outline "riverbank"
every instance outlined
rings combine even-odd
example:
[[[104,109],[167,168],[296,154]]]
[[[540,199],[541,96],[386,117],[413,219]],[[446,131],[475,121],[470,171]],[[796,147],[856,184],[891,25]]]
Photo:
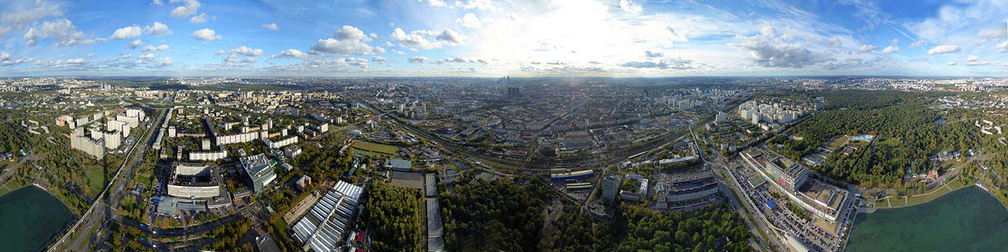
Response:
[[[919,194],[907,196],[888,196],[877,200],[868,208],[881,209],[890,209],[908,207],[923,204],[939,198],[947,194],[973,185],[962,182],[961,180],[955,179],[955,180],[937,187],[927,192]],[[866,213],[875,212],[866,210]]]

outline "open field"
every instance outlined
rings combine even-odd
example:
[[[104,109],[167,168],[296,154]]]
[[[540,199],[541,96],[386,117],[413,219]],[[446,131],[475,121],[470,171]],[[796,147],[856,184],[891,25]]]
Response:
[[[944,185],[939,186],[927,192],[920,194],[910,196],[888,197],[877,201],[874,206],[881,209],[886,208],[895,208],[911,206],[925,203],[940,197],[948,193],[964,188],[968,185],[957,179],[956,179]]]
[[[364,141],[356,141],[352,146],[353,149],[363,154],[370,155],[395,156],[395,154],[398,150],[398,147],[394,146],[375,143],[368,142]]]

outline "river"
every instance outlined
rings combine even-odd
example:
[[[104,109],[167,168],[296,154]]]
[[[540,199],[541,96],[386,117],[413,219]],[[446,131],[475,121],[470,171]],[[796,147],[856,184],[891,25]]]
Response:
[[[847,246],[847,251],[857,252],[862,251],[1005,251],[1008,247],[1008,213],[997,200],[981,189],[971,186],[942,196],[930,202],[910,207],[879,210],[871,214],[859,214],[856,218],[853,230]]]
[[[72,220],[72,212],[59,200],[45,191],[35,186],[27,186],[9,193],[0,197],[0,244],[2,244],[2,251],[40,251],[45,249],[46,244],[60,233]]]

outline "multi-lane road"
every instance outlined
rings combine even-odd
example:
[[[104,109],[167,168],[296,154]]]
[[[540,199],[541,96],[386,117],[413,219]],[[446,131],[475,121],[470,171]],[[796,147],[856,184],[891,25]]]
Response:
[[[146,150],[150,145],[151,137],[160,125],[160,121],[164,119],[167,112],[167,109],[158,116],[158,120],[147,124],[147,128],[143,133],[142,140],[135,142],[128,153],[125,159],[110,182],[98,196],[92,205],[64,235],[50,245],[48,251],[90,250],[90,242],[95,242],[94,237],[107,235],[104,233],[98,234],[96,228],[104,224],[110,214],[115,215],[114,211],[117,209],[119,200],[124,189],[129,183],[132,178],[132,169],[142,160]],[[112,206],[107,203],[108,199],[112,200]]]

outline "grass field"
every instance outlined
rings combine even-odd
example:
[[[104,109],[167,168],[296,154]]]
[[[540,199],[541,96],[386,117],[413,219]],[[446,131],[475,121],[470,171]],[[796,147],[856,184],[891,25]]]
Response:
[[[87,173],[85,181],[82,181],[87,183],[87,187],[91,190],[86,191],[89,197],[95,197],[104,187],[104,172],[100,169],[96,169]]]
[[[398,147],[394,146],[375,143],[368,142],[364,141],[356,141],[352,146],[356,151],[366,155],[372,155],[391,156],[389,157],[395,156],[396,152],[398,151]]]
[[[944,195],[950,192],[969,186],[958,179],[955,179],[945,185],[937,187],[930,191],[920,194],[914,195],[907,197],[890,197],[888,201],[884,199],[876,202],[875,206],[879,208],[902,207],[907,206],[911,206],[928,202]]]
[[[840,148],[843,144],[847,143],[849,139],[850,138],[845,135],[838,135],[840,136],[836,136],[832,139],[826,143],[826,146],[831,149],[836,149]]]

